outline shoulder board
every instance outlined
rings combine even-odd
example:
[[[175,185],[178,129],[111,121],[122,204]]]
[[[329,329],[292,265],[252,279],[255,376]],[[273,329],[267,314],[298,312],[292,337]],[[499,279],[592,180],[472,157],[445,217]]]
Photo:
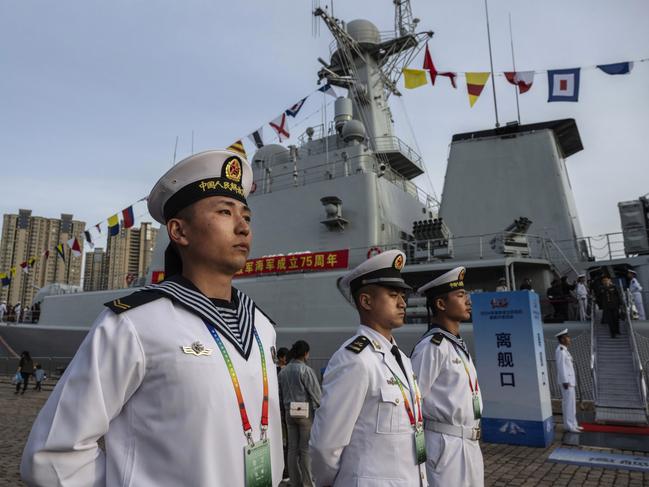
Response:
[[[357,337],[349,344],[345,348],[357,354],[359,353],[370,344],[370,340],[366,337],[361,335]]]
[[[103,304],[117,314],[120,314],[127,311],[161,298],[166,296],[164,294],[154,291],[138,291],[131,294]]]
[[[436,333],[432,335],[430,342],[435,344],[439,346],[442,342],[444,338],[444,335],[441,333]]]

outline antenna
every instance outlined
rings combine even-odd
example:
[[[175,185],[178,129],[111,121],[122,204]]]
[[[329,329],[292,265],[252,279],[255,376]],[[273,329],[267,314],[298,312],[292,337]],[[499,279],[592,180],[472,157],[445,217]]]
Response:
[[[489,19],[487,0],[485,0],[486,23],[487,25],[488,42],[490,62],[491,76],[493,95],[494,101],[494,105],[496,124],[495,123],[497,129],[500,126],[498,116],[497,104],[495,82],[494,77],[493,62],[491,44],[490,34]]]
[[[176,162],[177,150],[179,138],[179,136],[176,136],[174,150],[173,154],[173,158],[172,165],[175,165]]]
[[[405,36],[414,33],[416,26],[419,22],[419,19],[413,18],[410,0],[393,0],[395,7],[395,36]]]
[[[511,11],[509,14],[509,22],[510,42],[511,48],[512,64],[514,73],[516,73],[516,69],[514,49],[511,16]],[[517,119],[520,126],[521,121],[519,103],[518,85],[514,84],[514,90],[516,98]]]
[[[319,37],[320,32],[319,23],[319,22],[316,17],[312,15],[311,17],[312,19],[312,36],[315,37]],[[312,0],[312,5],[311,12],[313,12],[318,9],[320,8],[320,0]]]

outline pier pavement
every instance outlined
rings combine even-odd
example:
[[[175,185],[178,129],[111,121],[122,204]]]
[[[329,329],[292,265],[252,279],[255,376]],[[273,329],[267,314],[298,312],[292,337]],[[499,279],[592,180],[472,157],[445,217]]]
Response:
[[[553,450],[561,445],[561,427],[557,427],[554,443],[548,449],[492,444],[482,444],[485,467],[485,485],[494,487],[509,486],[531,487],[536,486],[573,486],[596,487],[602,486],[629,487],[638,487],[649,485],[649,473],[586,467],[548,462],[547,458]],[[8,377],[0,378],[0,487],[21,487],[26,485],[20,480],[19,465],[23,448],[35,417],[49,395],[53,384],[45,382],[43,392],[29,390],[23,395],[14,395],[15,388],[10,383]],[[594,451],[649,456],[645,453],[608,449],[598,449]]]

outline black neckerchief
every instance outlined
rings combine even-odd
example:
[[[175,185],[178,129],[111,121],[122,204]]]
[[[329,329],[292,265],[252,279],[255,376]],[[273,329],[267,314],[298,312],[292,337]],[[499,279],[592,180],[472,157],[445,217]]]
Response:
[[[208,298],[190,281],[179,275],[175,275],[160,283],[147,286],[143,291],[153,291],[162,293],[174,302],[180,304],[186,309],[214,327],[221,336],[230,342],[241,355],[247,360],[252,348],[254,337],[253,333],[255,321],[255,304],[248,296],[235,288],[232,288],[232,300],[228,302],[223,300]]]

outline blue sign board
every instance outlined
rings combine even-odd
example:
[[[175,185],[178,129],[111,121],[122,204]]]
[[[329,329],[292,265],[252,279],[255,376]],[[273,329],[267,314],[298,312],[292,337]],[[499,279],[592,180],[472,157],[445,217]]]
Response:
[[[485,442],[547,447],[551,444],[554,434],[550,394],[539,301],[537,293],[526,291],[510,292],[480,293],[472,294],[473,327],[478,375],[483,402],[482,437]]]

